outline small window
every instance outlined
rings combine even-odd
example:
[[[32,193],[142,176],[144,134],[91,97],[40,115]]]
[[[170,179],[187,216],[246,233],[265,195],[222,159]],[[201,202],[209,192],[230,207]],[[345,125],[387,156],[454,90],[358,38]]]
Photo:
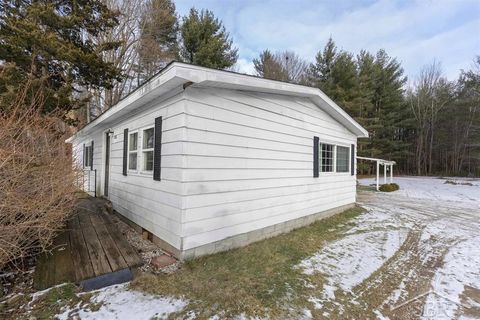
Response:
[[[320,156],[321,172],[333,172],[333,166],[334,146],[330,144],[321,144],[320,147]]]
[[[143,131],[143,164],[143,170],[146,171],[153,171],[153,162],[154,134],[154,128],[150,128]]]
[[[337,146],[336,155],[336,171],[339,172],[348,172],[349,170],[349,147]]]
[[[138,133],[131,133],[129,136],[129,157],[128,166],[129,170],[137,170],[137,161],[138,137]]]
[[[91,161],[92,157],[91,156],[92,150],[92,146],[85,146],[84,163],[84,167],[91,167]]]

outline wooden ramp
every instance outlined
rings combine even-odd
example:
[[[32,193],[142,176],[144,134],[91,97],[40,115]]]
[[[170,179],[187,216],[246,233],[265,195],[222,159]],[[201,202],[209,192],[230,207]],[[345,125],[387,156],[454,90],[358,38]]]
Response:
[[[38,260],[34,278],[34,289],[42,290],[61,283],[68,282],[77,283],[85,290],[91,290],[132,280],[132,269],[141,266],[143,261],[134,248],[129,244],[124,236],[117,227],[118,218],[105,211],[105,200],[90,197],[77,200],[76,211],[72,218],[68,221],[66,230],[61,233],[54,241],[52,251],[41,256]]]

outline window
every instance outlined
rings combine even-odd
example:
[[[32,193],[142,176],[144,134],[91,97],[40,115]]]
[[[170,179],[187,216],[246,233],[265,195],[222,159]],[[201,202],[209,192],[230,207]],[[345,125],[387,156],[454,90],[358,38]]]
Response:
[[[339,172],[348,172],[349,170],[349,147],[337,146],[336,149],[336,171]]]
[[[143,151],[143,170],[146,171],[153,171],[153,165],[154,135],[154,128],[150,128],[143,131],[143,143],[142,147]]]
[[[129,136],[129,157],[128,166],[129,170],[137,170],[137,159],[138,139],[138,134],[136,131],[135,133],[131,133]]]
[[[322,144],[324,143],[320,144],[320,166],[321,172],[333,172],[333,169],[334,145],[328,144]]]
[[[85,146],[84,159],[84,167],[91,167],[92,154],[92,146]]]

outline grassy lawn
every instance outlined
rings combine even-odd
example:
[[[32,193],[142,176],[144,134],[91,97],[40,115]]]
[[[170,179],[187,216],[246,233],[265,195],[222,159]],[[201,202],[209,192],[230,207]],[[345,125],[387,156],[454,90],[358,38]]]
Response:
[[[344,231],[353,225],[352,219],[363,212],[362,208],[356,207],[299,229],[240,248],[188,261],[175,273],[168,275],[141,274],[129,285],[131,289],[156,295],[174,297],[188,300],[188,305],[179,313],[170,314],[170,318],[187,318],[192,311],[198,319],[206,319],[215,315],[225,318],[231,318],[242,314],[253,317],[287,318],[298,318],[306,307],[316,312],[308,300],[326,282],[320,272],[310,276],[302,273],[301,269],[295,268],[302,260],[313,255],[328,242],[342,237]],[[19,319],[51,319],[68,308],[81,309],[93,311],[100,309],[101,304],[91,301],[92,293],[82,293],[74,284],[66,284],[52,289],[32,301],[30,295],[20,295],[5,303],[0,303],[0,319],[4,315]]]
[[[200,320],[215,315],[228,318],[244,313],[249,316],[269,316],[274,318],[293,317],[309,305],[308,298],[315,289],[304,284],[308,283],[319,287],[324,281],[321,275],[308,276],[303,274],[301,270],[294,268],[302,260],[317,252],[325,243],[341,236],[344,229],[348,227],[350,220],[360,214],[364,209],[357,207],[283,235],[252,244],[246,247],[212,255],[186,262],[181,270],[171,275],[160,275],[144,274],[131,283],[131,288],[154,294],[183,297],[191,301],[181,314],[172,315],[172,317],[184,316],[190,311],[195,313]]]

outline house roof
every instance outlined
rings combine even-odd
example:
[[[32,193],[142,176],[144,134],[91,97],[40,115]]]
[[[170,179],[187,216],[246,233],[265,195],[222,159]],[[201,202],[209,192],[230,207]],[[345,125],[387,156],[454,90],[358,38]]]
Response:
[[[116,120],[126,115],[131,111],[169,92],[180,90],[186,85],[193,85],[197,87],[213,87],[257,92],[270,93],[309,98],[320,108],[326,112],[358,137],[368,137],[368,132],[325,94],[320,89],[311,87],[273,80],[227,71],[208,68],[174,61],[169,64],[157,74],[151,78],[116,104],[80,130],[65,142],[70,142],[77,137],[84,136],[94,131],[100,126],[107,127]]]

